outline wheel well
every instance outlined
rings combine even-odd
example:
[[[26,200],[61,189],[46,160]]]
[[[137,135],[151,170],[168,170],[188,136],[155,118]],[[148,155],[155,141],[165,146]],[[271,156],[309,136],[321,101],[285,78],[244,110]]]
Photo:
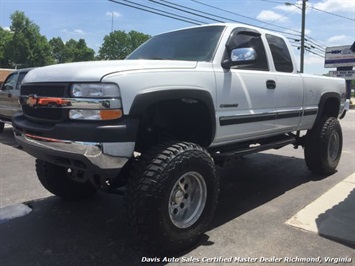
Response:
[[[174,99],[157,102],[147,107],[141,115],[140,122],[136,144],[136,148],[139,150],[143,149],[163,141],[170,140],[189,141],[200,145],[206,147],[211,143],[213,136],[213,126],[211,120],[211,115],[207,106],[203,102],[192,99]]]
[[[328,117],[335,117],[337,118],[339,114],[340,102],[338,98],[334,97],[328,97],[328,98],[324,100],[324,102],[321,107],[320,114],[318,118],[321,117],[327,116]]]

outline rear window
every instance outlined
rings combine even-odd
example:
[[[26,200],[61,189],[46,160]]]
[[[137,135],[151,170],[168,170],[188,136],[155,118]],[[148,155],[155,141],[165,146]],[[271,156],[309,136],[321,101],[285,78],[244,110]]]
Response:
[[[289,50],[284,40],[281,38],[273,35],[267,34],[266,36],[272,55],[275,66],[276,71],[283,72],[293,72],[293,67],[292,60],[290,55]]]

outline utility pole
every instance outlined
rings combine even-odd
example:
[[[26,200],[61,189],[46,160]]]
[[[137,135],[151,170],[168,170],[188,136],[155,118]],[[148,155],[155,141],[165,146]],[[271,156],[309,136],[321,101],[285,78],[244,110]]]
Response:
[[[111,26],[111,34],[113,31],[113,24],[114,14],[112,10],[111,15],[112,15]]]
[[[309,0],[302,0],[302,18],[301,35],[301,42],[300,53],[301,51],[300,58],[300,72],[303,73],[304,71],[304,61],[305,43],[305,24],[306,6],[306,2]]]

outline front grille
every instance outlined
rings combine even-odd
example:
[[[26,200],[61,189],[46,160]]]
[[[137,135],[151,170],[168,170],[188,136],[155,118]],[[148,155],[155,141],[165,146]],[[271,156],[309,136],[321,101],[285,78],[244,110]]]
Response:
[[[59,83],[42,83],[40,84],[25,84],[21,86],[21,96],[35,95],[41,97],[53,97],[68,98],[68,89],[69,84]],[[68,110],[64,109],[50,108],[37,108],[24,105],[23,104],[22,109],[24,114],[28,119],[36,122],[49,123],[58,122],[67,119],[68,115]]]
[[[26,85],[26,84],[21,86],[21,95],[25,96],[30,95],[44,96],[53,97],[66,97],[67,95],[67,89],[66,89],[68,84],[32,84]]]

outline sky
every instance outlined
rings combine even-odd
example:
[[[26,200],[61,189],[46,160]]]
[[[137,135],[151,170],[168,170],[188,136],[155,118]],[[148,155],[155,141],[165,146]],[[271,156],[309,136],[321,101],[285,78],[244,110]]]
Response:
[[[299,62],[299,42],[295,41],[300,39],[301,23],[301,1],[291,0],[135,0],[114,0],[118,2],[133,5],[137,4],[147,6],[177,15],[187,17],[190,22],[182,21],[147,12],[106,0],[0,0],[0,27],[8,30],[11,24],[10,15],[18,10],[23,11],[28,18],[40,27],[40,32],[49,40],[54,37],[61,37],[65,42],[72,38],[76,40],[85,39],[88,46],[97,52],[102,44],[103,38],[113,30],[122,30],[126,32],[133,30],[154,36],[160,33],[176,29],[193,26],[193,23],[204,24],[215,23],[215,20],[228,22],[236,21],[262,27],[281,32],[291,39],[296,56]],[[351,45],[355,40],[355,0],[308,0],[307,4],[306,19],[306,38],[312,52],[305,52],[305,72],[313,74],[324,74],[333,69],[324,69],[324,47]],[[190,13],[183,12],[177,9],[186,10]],[[165,5],[174,6],[175,10]],[[291,3],[286,6],[285,2]],[[191,13],[199,14],[198,16]]]

